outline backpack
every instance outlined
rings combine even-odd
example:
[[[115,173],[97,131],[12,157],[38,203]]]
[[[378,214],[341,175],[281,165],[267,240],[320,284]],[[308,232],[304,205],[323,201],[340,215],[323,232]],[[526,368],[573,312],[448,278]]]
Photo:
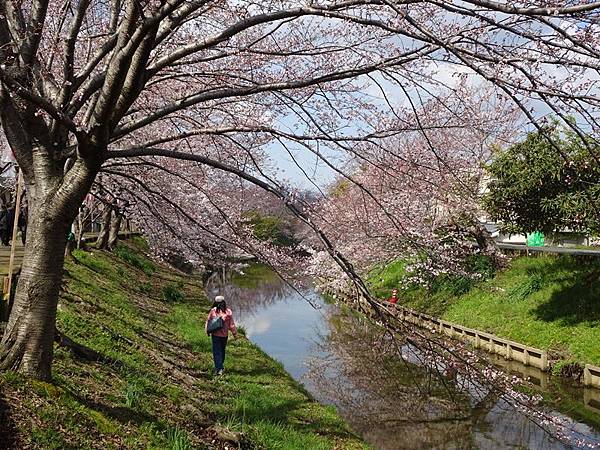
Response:
[[[221,316],[217,316],[209,321],[207,325],[207,331],[209,334],[222,328],[223,328],[224,324],[224,320]]]

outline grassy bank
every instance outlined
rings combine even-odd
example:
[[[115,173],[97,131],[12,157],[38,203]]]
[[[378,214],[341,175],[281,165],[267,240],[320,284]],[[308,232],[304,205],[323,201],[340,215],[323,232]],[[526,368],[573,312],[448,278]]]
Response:
[[[540,256],[536,257],[520,257],[511,261],[509,268],[491,278],[479,282],[445,276],[437,280],[430,289],[411,287],[401,290],[400,303],[408,307],[477,329],[488,332],[536,347],[549,350],[554,358],[569,361],[576,361],[600,365],[600,263],[597,259],[565,256]],[[375,292],[382,297],[388,296],[392,287],[403,287],[404,268],[400,261],[372,273],[370,280]]]
[[[126,244],[113,253],[75,251],[74,260],[67,263],[65,281],[59,307],[58,328],[63,335],[62,343],[55,350],[54,380],[52,384],[27,380],[12,372],[0,373],[0,443],[18,449],[156,449],[229,448],[300,449],[365,448],[331,408],[319,405],[274,361],[244,338],[228,345],[226,375],[213,377],[209,338],[203,333],[203,321],[209,306],[198,281],[148,259],[143,253],[143,242],[137,241],[135,245]]]

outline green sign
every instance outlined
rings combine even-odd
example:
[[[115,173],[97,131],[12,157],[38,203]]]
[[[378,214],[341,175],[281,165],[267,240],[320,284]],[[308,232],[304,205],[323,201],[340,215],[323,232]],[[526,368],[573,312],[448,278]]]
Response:
[[[540,246],[544,246],[544,237],[543,233],[537,231],[527,235],[526,241],[528,246],[536,247]]]

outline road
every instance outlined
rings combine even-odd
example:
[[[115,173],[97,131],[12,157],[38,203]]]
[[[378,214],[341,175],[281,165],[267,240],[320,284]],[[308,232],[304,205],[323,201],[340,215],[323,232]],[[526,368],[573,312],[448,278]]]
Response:
[[[556,247],[550,246],[534,247],[516,244],[509,244],[499,243],[498,247],[503,250],[514,250],[522,252],[539,253],[564,254],[578,256],[592,256],[596,257],[600,256],[600,249],[584,249],[568,247]]]

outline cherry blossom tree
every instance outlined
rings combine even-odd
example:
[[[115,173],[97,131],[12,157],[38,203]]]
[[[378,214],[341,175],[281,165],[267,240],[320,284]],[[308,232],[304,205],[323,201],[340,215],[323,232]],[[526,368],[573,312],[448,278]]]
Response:
[[[480,200],[485,173],[484,164],[489,160],[493,147],[508,145],[517,134],[519,117],[513,104],[495,95],[493,90],[474,87],[462,82],[453,90],[427,102],[414,114],[409,105],[398,122],[405,128],[411,124],[414,130],[386,138],[377,145],[369,145],[359,153],[365,158],[358,161],[354,173],[338,179],[320,206],[320,226],[341,251],[353,262],[357,273],[364,274],[378,264],[400,258],[409,261],[408,270],[416,282],[423,283],[442,273],[466,274],[465,260],[475,253],[486,255],[500,265],[503,259],[485,227],[477,219],[481,215]],[[332,264],[324,250],[313,260],[312,271],[323,287],[336,290],[345,289],[348,277]]]
[[[217,267],[245,257],[249,257],[261,251],[268,251],[252,235],[252,230],[247,226],[245,214],[253,210],[265,210],[277,203],[284,208],[283,203],[271,197],[265,197],[263,190],[233,175],[199,164],[172,159],[168,160],[138,158],[127,162],[117,161],[105,164],[102,169],[103,185],[112,185],[112,191],[119,192],[119,198],[132,205],[130,213],[137,227],[144,232],[158,257],[166,257],[175,252],[197,265]],[[228,147],[223,146],[220,150],[222,160],[227,158],[233,165],[244,157],[240,153],[226,156]]]
[[[29,230],[24,262],[13,309],[1,343],[0,368],[10,368],[40,379],[50,379],[55,317],[67,232],[100,169],[118,160],[165,166],[167,157],[222,171],[259,186],[284,202],[311,227],[317,228],[289,190],[261,167],[264,154],[303,149],[336,169],[342,156],[363,151],[353,144],[376,141],[387,134],[385,119],[394,114],[392,93],[412,102],[436,95],[433,85],[448,84],[444,74],[454,72],[495,84],[535,124],[531,108],[541,104],[560,118],[573,114],[580,122],[570,126],[597,129],[598,13],[599,3],[556,2],[542,1],[497,3],[489,0],[439,1],[342,0],[315,2],[264,2],[191,0],[6,0],[0,4],[0,123],[24,175],[29,201]],[[352,266],[320,231],[315,230],[334,259],[350,272]],[[381,85],[386,102],[373,102],[367,91]],[[327,146],[335,157],[323,151]]]

